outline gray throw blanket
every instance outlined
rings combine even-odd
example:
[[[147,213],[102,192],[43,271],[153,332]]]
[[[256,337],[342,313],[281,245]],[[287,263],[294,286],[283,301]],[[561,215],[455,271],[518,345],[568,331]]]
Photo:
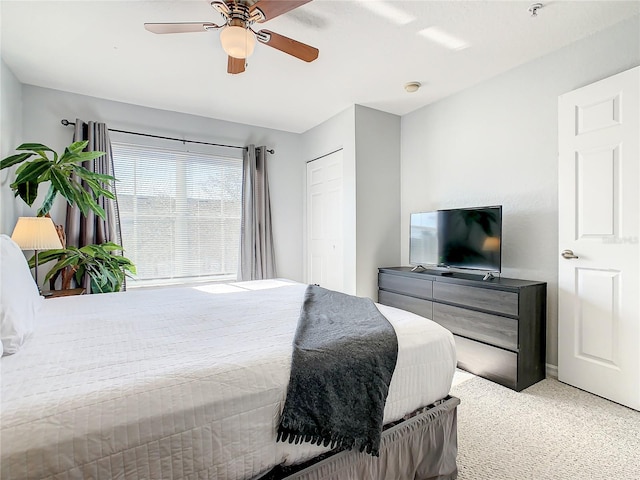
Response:
[[[291,372],[285,404],[278,431],[278,440],[293,443],[309,442],[320,445],[359,450],[377,456],[382,432],[383,414],[389,386],[396,365],[398,348],[395,330],[370,299],[356,297],[311,285],[307,287],[294,341]]]

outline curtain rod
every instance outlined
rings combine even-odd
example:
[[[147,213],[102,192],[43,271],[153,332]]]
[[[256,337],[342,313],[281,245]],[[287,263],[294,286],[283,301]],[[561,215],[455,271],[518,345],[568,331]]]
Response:
[[[143,133],[121,130],[109,128],[107,129],[110,131],[127,134],[149,137],[168,140],[179,141],[183,143],[187,143],[202,144],[206,145],[230,148],[234,148],[246,150],[248,147],[241,146],[229,145],[212,143],[208,142],[189,140]],[[66,119],[62,119],[61,124],[65,126],[74,125],[75,127],[75,122],[70,122]],[[272,149],[265,150],[272,155],[276,152]]]

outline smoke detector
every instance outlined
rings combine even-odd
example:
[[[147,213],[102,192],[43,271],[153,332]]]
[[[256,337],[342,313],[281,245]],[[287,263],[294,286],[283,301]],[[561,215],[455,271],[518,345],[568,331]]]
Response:
[[[409,83],[405,84],[404,88],[406,92],[411,93],[418,91],[418,90],[421,86],[422,85],[418,82],[407,82]]]
[[[532,3],[528,8],[528,12],[530,13],[531,17],[536,17],[539,9],[543,8],[543,4],[541,3]]]

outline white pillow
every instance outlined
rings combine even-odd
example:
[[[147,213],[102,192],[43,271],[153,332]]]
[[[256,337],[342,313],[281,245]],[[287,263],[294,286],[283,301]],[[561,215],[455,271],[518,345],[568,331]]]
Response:
[[[16,353],[33,331],[36,313],[42,304],[43,299],[40,295],[30,270],[26,259],[23,253],[16,243],[8,235],[0,235],[0,336],[2,345],[3,355]]]

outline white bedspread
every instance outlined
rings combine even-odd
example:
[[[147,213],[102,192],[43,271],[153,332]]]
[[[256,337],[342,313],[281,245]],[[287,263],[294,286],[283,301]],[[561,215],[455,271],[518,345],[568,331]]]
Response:
[[[81,479],[209,479],[242,480],[256,477],[281,462],[295,463],[314,454],[320,447],[294,446],[275,442],[277,424],[285,396],[290,366],[291,346],[306,285],[282,281],[260,281],[216,286],[132,291],[124,293],[46,299],[39,315],[36,333],[16,355],[1,358],[2,405],[1,476],[5,480],[30,478]],[[391,421],[447,395],[455,368],[455,350],[452,334],[431,321],[391,307],[378,306],[397,331],[399,355],[385,411],[385,421]]]

